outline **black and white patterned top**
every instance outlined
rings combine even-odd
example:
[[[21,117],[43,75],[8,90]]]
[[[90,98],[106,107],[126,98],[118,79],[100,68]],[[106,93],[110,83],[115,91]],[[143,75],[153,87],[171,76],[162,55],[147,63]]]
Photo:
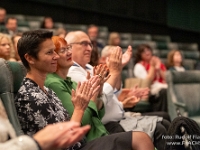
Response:
[[[17,110],[18,116],[22,129],[23,130],[25,134],[27,134],[31,136],[49,124],[51,124],[59,122],[69,121],[70,119],[69,113],[66,110],[62,105],[61,101],[59,99],[54,92],[46,87],[44,87],[47,93],[46,95],[41,88],[32,80],[28,78],[24,78],[22,84],[22,85],[17,94],[15,98],[15,105]],[[78,149],[78,147],[81,147],[83,141],[81,141],[76,144],[69,149]]]

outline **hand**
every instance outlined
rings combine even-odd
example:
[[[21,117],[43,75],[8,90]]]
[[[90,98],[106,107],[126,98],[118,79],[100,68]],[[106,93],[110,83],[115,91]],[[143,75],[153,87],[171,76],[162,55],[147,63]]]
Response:
[[[130,89],[122,89],[122,91],[120,95],[119,94],[118,99],[119,101],[123,101],[128,97],[134,96],[138,98],[139,99],[144,99],[148,97],[149,93],[149,88],[138,88],[136,85],[134,88]]]
[[[101,81],[102,80],[98,78],[100,77],[96,75],[92,77],[87,80],[91,83],[92,87],[91,89],[92,91],[93,89],[92,94],[90,98],[94,96],[96,94],[98,94],[101,87],[100,83]]]
[[[157,57],[156,57],[155,61],[156,65],[155,63],[155,69],[158,70],[160,69],[161,64],[161,60]]]
[[[127,96],[133,96],[133,95],[137,97],[137,98],[144,99],[148,97],[149,93],[149,91],[150,91],[148,87],[146,88],[138,88],[138,86],[135,86],[135,87],[131,89],[129,93],[128,92]]]
[[[159,70],[160,69],[161,61],[158,57],[154,56],[153,56],[150,61],[150,65],[154,67],[155,67],[156,70]]]
[[[132,96],[125,98],[122,102],[124,108],[131,108],[135,106],[140,100],[140,98],[138,98],[135,96]]]
[[[151,67],[155,67],[156,63],[156,56],[152,56],[151,60],[150,61],[150,65]]]
[[[126,51],[122,56],[122,67],[126,66],[130,60],[132,56],[132,47],[129,45]]]
[[[72,97],[71,97],[73,105],[74,105],[74,111],[75,109],[84,111],[87,107],[93,92],[92,85],[90,82],[91,81],[85,81],[82,83],[79,82],[77,87],[76,90],[76,91],[72,89]]]
[[[69,121],[69,122],[58,123],[53,125],[53,124],[47,126],[43,129],[36,133],[33,137],[39,144],[41,146],[42,150],[52,150],[60,148],[66,148],[73,145],[74,144],[82,139],[85,134],[89,131],[90,127],[89,125],[82,127],[80,127],[80,124],[76,122]]]
[[[109,58],[107,58],[106,63],[107,61],[107,65],[110,71],[111,76],[113,74],[117,75],[121,73],[122,67],[122,49],[118,46],[113,48]]]
[[[98,85],[100,86],[98,91],[96,92],[96,96],[99,95],[101,95],[102,94],[103,84],[107,81],[110,76],[109,74],[108,76],[109,71],[108,67],[104,64],[100,64],[100,65],[95,66],[93,70],[93,73],[94,75],[91,79],[90,74],[91,73],[87,72],[87,79],[90,80],[90,81],[92,84],[93,86],[91,87],[94,87]],[[97,79],[93,77],[98,77],[98,79]],[[95,85],[93,85],[94,84],[95,82]],[[95,95],[94,93],[93,95]]]
[[[93,71],[94,73],[92,74],[97,75],[98,75],[98,76],[100,79],[100,84],[101,86],[107,81],[110,76],[109,74],[108,76],[109,72],[109,68],[106,66],[108,65],[102,64],[95,66]]]
[[[121,101],[122,101],[126,98],[128,94],[131,90],[129,89],[122,89],[122,90],[119,96],[118,95],[118,100]]]

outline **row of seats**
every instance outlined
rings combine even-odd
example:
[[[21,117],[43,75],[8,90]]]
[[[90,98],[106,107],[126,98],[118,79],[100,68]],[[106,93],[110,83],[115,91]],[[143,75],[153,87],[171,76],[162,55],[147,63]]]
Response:
[[[153,50],[154,55],[160,57],[163,61],[165,64],[169,50],[173,49],[177,49],[181,50],[188,68],[191,70],[194,69],[195,64],[199,61],[200,55],[198,48],[198,44],[196,43],[179,43],[171,42],[171,40],[170,36],[166,35],[154,35],[146,34],[126,33],[119,33],[121,38],[121,44],[120,46],[125,50],[129,44],[130,45],[132,46],[135,53],[135,51],[138,45],[142,44],[146,44],[150,45]],[[18,19],[18,22],[19,30],[24,31],[32,30],[35,29],[39,29],[42,21],[43,21],[44,17],[45,16],[31,16],[16,14],[11,14],[7,16],[12,16]],[[66,24],[59,22],[54,22],[55,28],[63,28],[67,29],[68,32],[74,30],[79,30],[86,31],[88,26],[89,25],[79,24]],[[108,27],[104,26],[100,26],[99,29],[99,36],[98,41],[104,45],[106,45],[107,44],[109,32]],[[54,31],[56,30],[51,30]]]
[[[170,36],[166,35],[156,35],[146,34],[126,33],[119,33],[121,38],[121,43],[120,47],[125,48],[129,45],[132,45],[133,48],[135,48],[139,45],[143,43],[145,43],[149,45],[154,49],[159,49],[163,50],[167,49],[169,50],[174,49],[185,50],[189,50],[198,51],[198,44],[196,43],[179,43],[171,42],[171,40]],[[19,14],[8,14],[8,17],[14,17],[18,19],[18,25],[20,30],[22,31],[26,31],[30,30],[39,29],[41,24],[44,19],[44,16],[31,16]],[[89,25],[81,24],[67,24],[60,22],[55,22],[54,25],[56,29],[59,28],[64,28],[68,31],[79,30],[86,31],[88,26]],[[109,33],[108,27],[104,26],[100,26],[99,29],[99,37],[98,41],[105,45],[107,44]]]

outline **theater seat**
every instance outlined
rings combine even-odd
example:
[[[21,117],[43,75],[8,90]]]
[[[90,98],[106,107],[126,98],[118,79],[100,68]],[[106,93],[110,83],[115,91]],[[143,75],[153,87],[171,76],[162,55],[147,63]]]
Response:
[[[200,71],[196,71],[191,71],[180,72],[174,71],[168,71],[166,74],[166,80],[168,84],[167,94],[168,98],[168,111],[170,116],[172,120],[177,117],[176,108],[177,110],[178,108],[182,115],[190,118],[196,121],[200,127],[200,124],[200,76]]]
[[[150,80],[146,79],[134,78],[129,78],[125,79],[125,88],[133,88],[136,84],[139,87],[143,88],[148,87],[150,87]],[[149,99],[144,99],[142,100],[136,104],[136,106],[132,108],[124,109],[127,111],[138,112],[142,113],[147,112],[151,112],[152,110],[151,106],[148,100]]]
[[[24,67],[21,63],[15,62],[10,62],[3,60],[5,59],[0,58],[0,97],[2,101],[6,111],[9,119],[15,130],[18,136],[23,134],[23,131],[21,130],[21,126],[18,119],[16,109],[14,103],[14,96],[17,92],[21,84],[22,80],[26,73],[26,71]]]

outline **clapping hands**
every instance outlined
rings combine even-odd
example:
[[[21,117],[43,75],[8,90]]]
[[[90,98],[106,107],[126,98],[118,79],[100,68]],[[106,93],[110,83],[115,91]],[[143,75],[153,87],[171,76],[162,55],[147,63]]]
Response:
[[[99,85],[100,79],[99,81],[98,76],[95,76],[93,77],[89,80],[85,81],[82,83],[79,82],[77,87],[76,90],[76,91],[72,89],[72,102],[74,106],[74,109],[80,110],[84,111],[87,107],[90,100],[93,96],[98,91],[100,87]]]
[[[148,97],[149,92],[149,88],[138,88],[136,85],[134,88],[130,89],[123,89],[121,93],[118,97],[119,101],[121,101],[124,107],[125,108],[129,108],[133,107],[142,99],[144,99]]]

